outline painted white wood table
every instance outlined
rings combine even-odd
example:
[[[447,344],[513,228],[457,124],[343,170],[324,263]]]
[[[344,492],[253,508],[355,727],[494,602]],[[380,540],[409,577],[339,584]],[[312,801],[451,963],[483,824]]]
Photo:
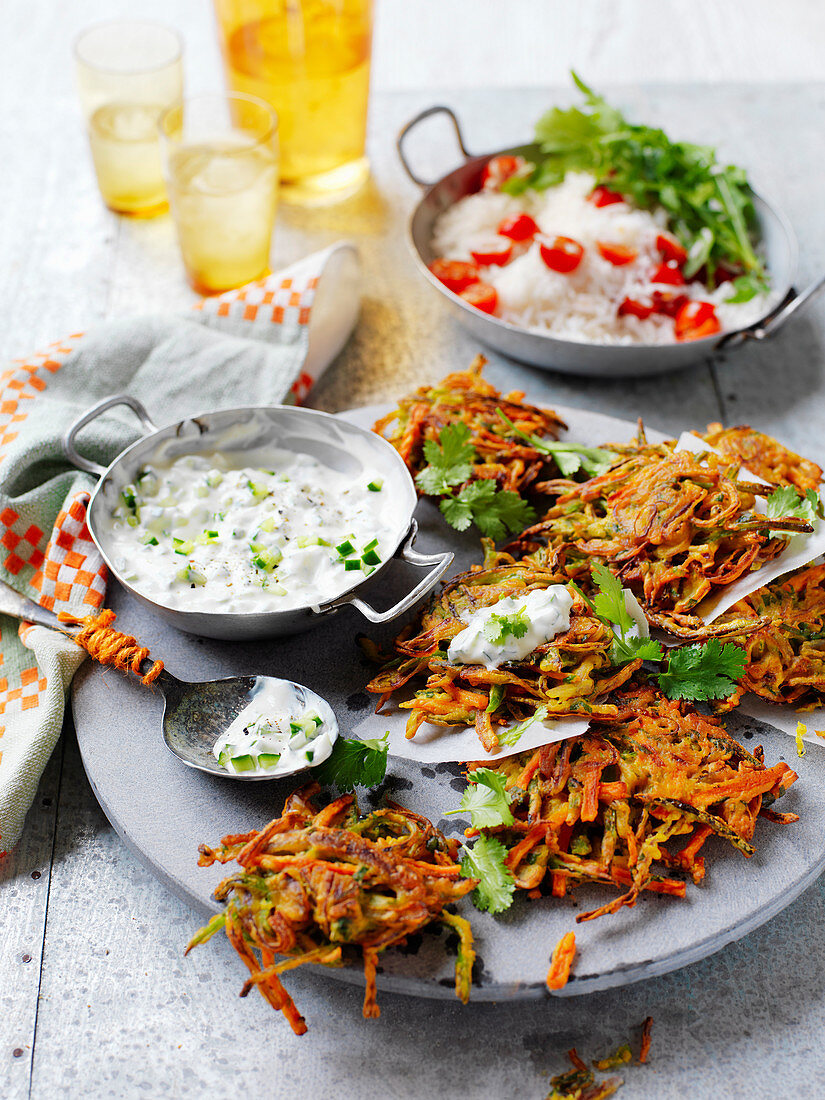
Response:
[[[626,1071],[628,1097],[819,1095],[825,1067],[821,1038],[825,1024],[825,895],[820,881],[778,917],[745,940],[686,970],[622,990],[553,1003],[462,1006],[384,995],[380,1021],[361,1020],[359,991],[307,972],[290,975],[290,986],[311,1027],[301,1040],[256,996],[239,1001],[240,965],[222,939],[184,960],[181,952],[198,918],[137,864],[108,825],[85,779],[69,727],[41,783],[22,841],[0,864],[0,1097],[217,1096],[244,1090],[261,1096],[466,1097],[542,1097],[568,1046],[595,1057],[627,1039],[647,1014],[655,1017],[651,1064]],[[7,0],[2,36],[10,59],[4,71],[4,167],[0,171],[2,352],[17,355],[109,316],[188,305],[193,297],[182,282],[169,219],[140,223],[117,220],[99,207],[66,74],[66,42],[71,28],[124,6],[80,0],[68,7]],[[345,206],[311,214],[284,210],[277,232],[275,265],[348,233],[360,241],[366,277],[363,316],[355,337],[314,394],[313,402],[328,411],[382,400],[468,362],[476,348],[444,314],[437,296],[418,281],[403,243],[405,218],[418,197],[394,160],[393,138],[401,122],[438,98],[461,111],[472,149],[494,148],[528,135],[533,117],[558,95],[541,89],[473,92],[469,65],[422,61],[416,70],[391,33],[400,11],[394,0],[383,0],[379,41],[386,42],[371,118],[372,185]],[[548,401],[599,409],[673,431],[717,419],[762,427],[823,462],[825,301],[816,303],[774,341],[682,375],[644,382],[590,383],[515,367],[491,355],[491,380],[540,388]],[[825,213],[818,186],[825,169],[825,84],[627,85],[615,94],[640,118],[666,123],[674,133],[720,144],[725,155],[750,167],[754,181],[784,207],[801,237],[801,281],[814,277],[825,260]],[[193,73],[202,88],[217,79],[210,26],[192,1],[140,6],[186,27]],[[583,27],[592,47],[581,56],[608,77],[633,79],[641,67],[620,70],[593,19]],[[678,74],[708,81],[715,59],[692,21],[684,35],[697,65]],[[454,163],[449,137],[435,126],[420,161],[437,173]],[[617,11],[642,28],[644,5],[612,5],[615,34],[627,34],[614,20]],[[462,92],[387,91],[394,87],[464,85]],[[780,55],[763,79],[792,75]],[[813,4],[793,6],[816,33]],[[809,46],[799,52],[799,73],[812,74]],[[559,25],[570,50],[575,22],[567,16]],[[754,51],[762,48],[765,26],[752,31]],[[15,110],[25,81],[30,98]],[[703,889],[713,890],[713,866]]]

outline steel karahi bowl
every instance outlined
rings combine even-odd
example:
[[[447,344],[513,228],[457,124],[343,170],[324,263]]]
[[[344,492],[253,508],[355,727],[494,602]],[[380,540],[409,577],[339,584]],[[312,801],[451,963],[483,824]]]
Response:
[[[451,552],[423,556],[413,549],[418,527],[413,515],[417,502],[416,489],[404,462],[392,446],[376,434],[323,412],[291,406],[251,406],[208,412],[185,418],[158,429],[140,401],[128,395],[115,395],[96,404],[70,426],[63,440],[64,453],[72,464],[100,478],[88,504],[88,530],[114,578],[137,599],[175,627],[189,633],[217,639],[246,640],[287,635],[310,629],[344,606],[351,605],[372,623],[388,622],[404,613],[432,588],[454,560]],[[280,611],[226,612],[175,609],[150,598],[126,580],[115,564],[105,536],[104,516],[108,516],[117,503],[123,488],[134,481],[136,474],[161,442],[171,455],[210,450],[241,453],[267,445],[312,456],[336,470],[358,477],[364,467],[357,452],[367,452],[372,466],[381,472],[387,500],[392,500],[393,555],[386,558],[368,579],[370,584],[397,559],[428,571],[421,581],[399,601],[384,611],[377,610],[358,595],[368,578],[345,581],[334,599]],[[116,405],[129,406],[140,418],[145,434],[126,449],[106,468],[77,452],[77,433],[99,416]]]
[[[480,190],[482,170],[492,157],[511,154],[533,161],[541,154],[535,144],[515,146],[478,156],[467,152],[458,118],[450,108],[439,104],[420,112],[403,127],[397,139],[398,154],[409,178],[426,191],[411,216],[407,239],[420,272],[447,301],[455,317],[479,340],[510,357],[546,369],[571,374],[598,376],[638,376],[653,375],[703,362],[719,350],[737,347],[751,340],[761,340],[775,332],[795,311],[825,284],[825,276],[799,293],[794,288],[798,251],[795,235],[785,216],[756,193],[752,195],[761,247],[772,285],[763,316],[748,327],[676,344],[631,344],[611,345],[567,340],[504,321],[478,310],[445,286],[428,269],[437,257],[432,248],[433,228],[437,218],[460,199]],[[452,122],[464,163],[435,182],[424,181],[410,165],[405,146],[410,133],[424,120],[439,113],[447,116]]]

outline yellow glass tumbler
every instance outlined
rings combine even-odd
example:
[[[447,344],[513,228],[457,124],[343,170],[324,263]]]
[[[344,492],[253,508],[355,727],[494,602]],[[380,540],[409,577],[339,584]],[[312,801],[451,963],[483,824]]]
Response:
[[[282,194],[285,201],[306,205],[336,201],[356,191],[370,174],[365,149],[372,32],[372,0],[214,0],[228,83],[231,90],[251,94],[270,103],[279,117]]]

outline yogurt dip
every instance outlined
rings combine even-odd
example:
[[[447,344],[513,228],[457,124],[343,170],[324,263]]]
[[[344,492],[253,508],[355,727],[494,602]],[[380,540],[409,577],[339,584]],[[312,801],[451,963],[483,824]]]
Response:
[[[555,584],[543,589],[535,589],[519,597],[505,597],[490,605],[477,610],[467,619],[464,629],[452,640],[448,649],[448,660],[454,664],[481,665],[489,669],[495,668],[506,662],[521,660],[538,647],[569,629],[573,597],[565,585]]]
[[[309,454],[268,447],[253,452],[212,450],[177,455],[163,442],[142,466],[132,484],[125,486],[115,507],[103,516],[102,533],[119,574],[145,596],[173,609],[224,612],[264,612],[310,606],[335,598],[372,573],[395,550],[398,539],[398,510],[383,491],[382,475],[362,463],[359,475],[338,471]]]
[[[338,726],[331,708],[320,698],[309,704],[291,681],[260,678],[251,693],[249,702],[216,741],[212,751],[219,763],[229,771],[251,775],[267,774],[275,777],[319,764],[329,757],[338,734]]]

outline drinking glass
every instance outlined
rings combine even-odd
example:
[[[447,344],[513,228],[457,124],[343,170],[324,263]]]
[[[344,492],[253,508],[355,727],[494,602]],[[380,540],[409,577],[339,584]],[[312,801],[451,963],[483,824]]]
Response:
[[[163,178],[157,125],[160,114],[182,98],[182,42],[175,31],[163,25],[141,21],[119,20],[95,25],[81,33],[74,46],[77,80],[81,103],[87,126],[92,156],[101,195],[109,208],[119,213],[148,218],[169,208]]]
[[[278,114],[282,164],[282,194],[285,201],[306,205],[335,201],[356,191],[370,174],[365,149],[372,29],[372,0],[213,0],[229,89],[254,95],[270,103]]]
[[[203,294],[217,293],[259,278],[269,271],[269,253],[277,203],[278,185],[278,118],[269,105],[253,97],[239,94],[194,96],[162,114],[159,125],[163,147],[166,183],[185,268],[192,288]]]

